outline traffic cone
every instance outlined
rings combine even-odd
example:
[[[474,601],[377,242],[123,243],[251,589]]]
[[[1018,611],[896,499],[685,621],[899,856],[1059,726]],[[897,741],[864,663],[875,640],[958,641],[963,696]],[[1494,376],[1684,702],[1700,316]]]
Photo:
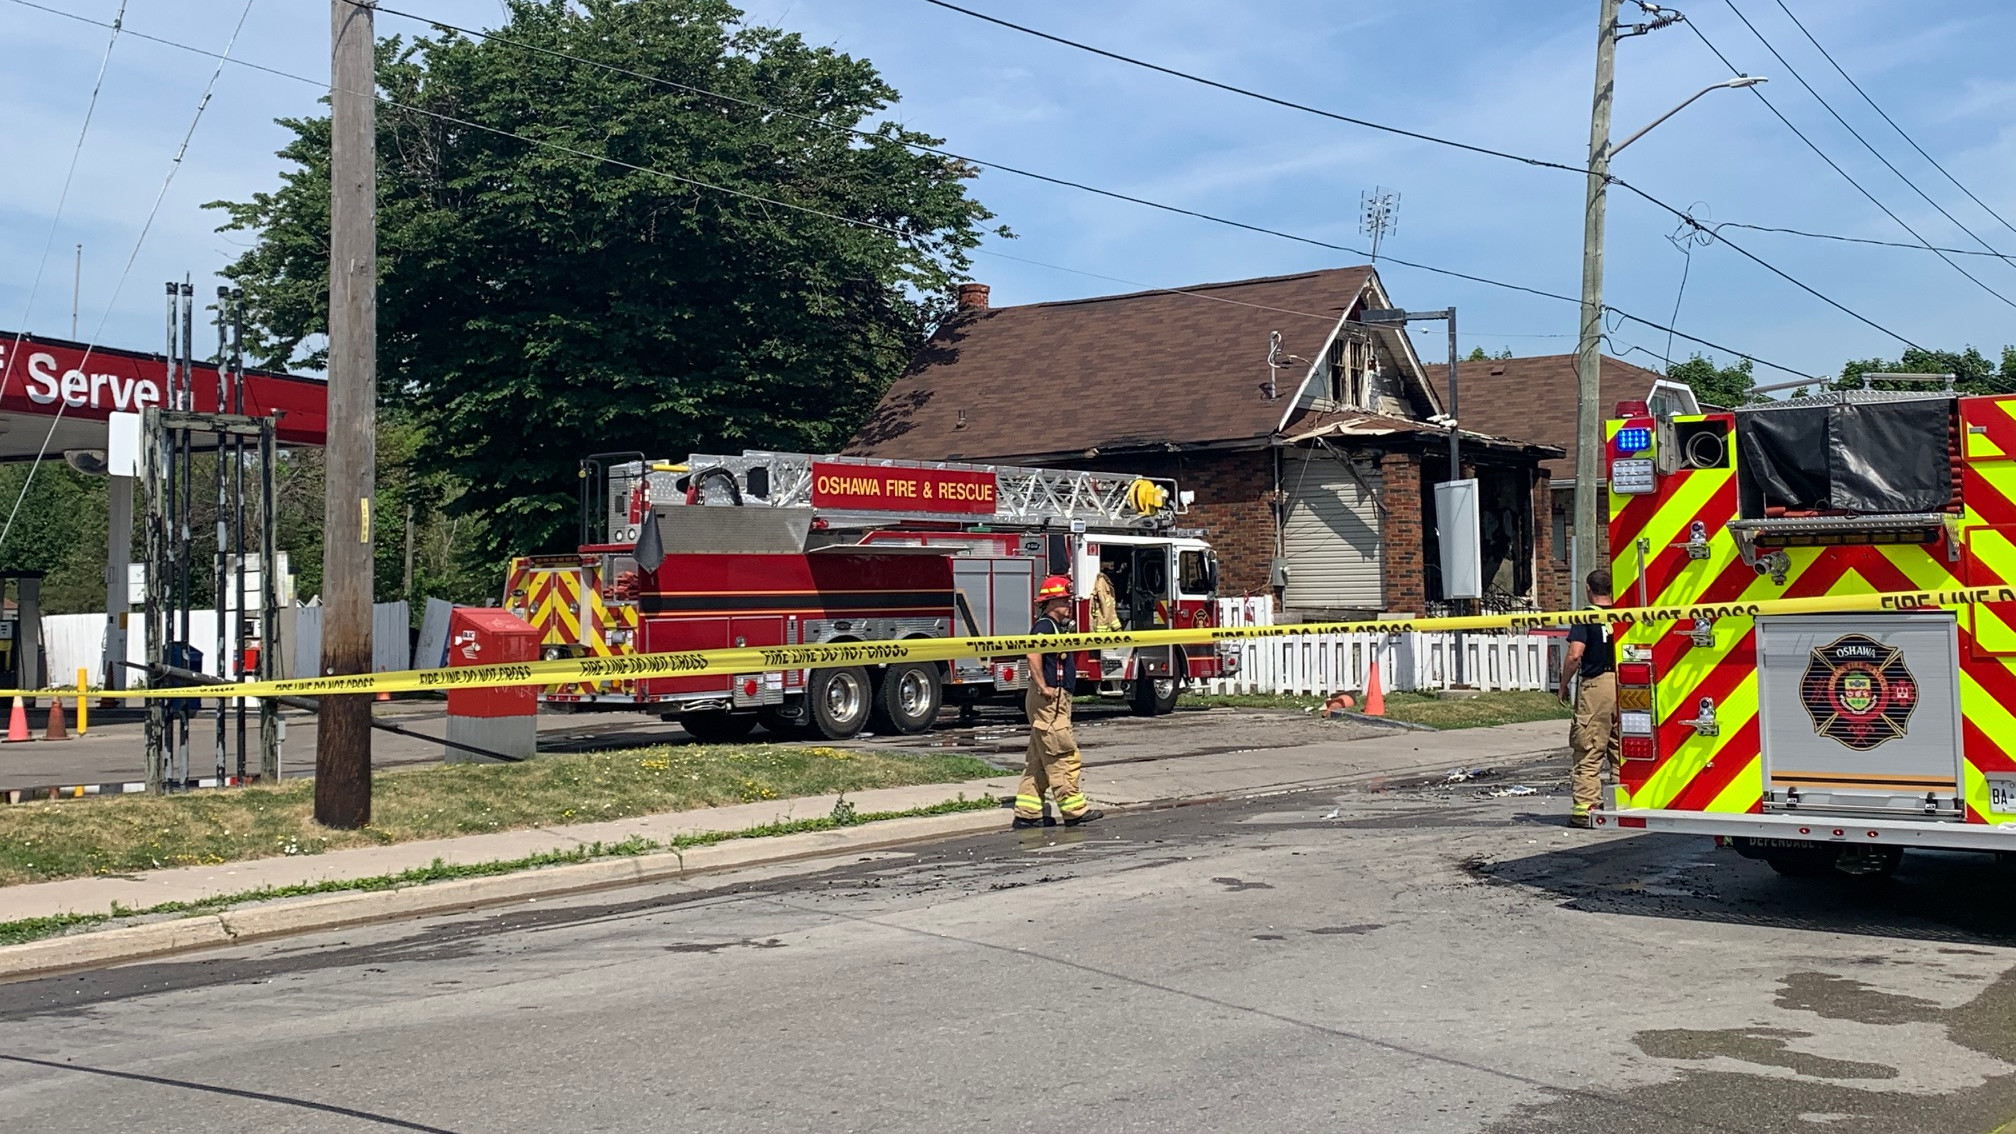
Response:
[[[13,701],[6,742],[23,742],[32,740],[29,731],[24,697],[16,696]]]
[[[1381,686],[1378,662],[1375,658],[1370,667],[1364,701],[1364,714],[1370,716],[1384,716],[1384,700]]]
[[[65,714],[61,698],[52,698],[48,717],[46,733],[43,739],[51,741],[68,740]]]

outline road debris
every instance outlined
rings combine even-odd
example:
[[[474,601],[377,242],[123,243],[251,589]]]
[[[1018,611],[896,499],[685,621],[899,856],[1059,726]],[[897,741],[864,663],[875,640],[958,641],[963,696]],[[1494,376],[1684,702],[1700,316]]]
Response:
[[[1515,785],[1488,792],[1487,796],[1491,798],[1499,798],[1511,796],[1528,796],[1538,794],[1538,789],[1525,785]]]

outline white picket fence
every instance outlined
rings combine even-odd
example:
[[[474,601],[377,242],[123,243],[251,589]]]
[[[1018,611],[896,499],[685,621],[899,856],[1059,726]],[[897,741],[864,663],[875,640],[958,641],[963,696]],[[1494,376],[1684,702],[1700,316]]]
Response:
[[[1530,633],[1411,633],[1298,635],[1247,639],[1227,646],[1239,654],[1237,675],[1199,683],[1206,692],[1319,696],[1367,688],[1371,666],[1377,662],[1385,691],[1424,691],[1456,686],[1457,643],[1460,636],[1463,662],[1461,684],[1487,691],[1512,690],[1551,690],[1556,687],[1565,641],[1562,636]],[[1264,626],[1276,624],[1271,602],[1264,598],[1219,599],[1220,626]]]

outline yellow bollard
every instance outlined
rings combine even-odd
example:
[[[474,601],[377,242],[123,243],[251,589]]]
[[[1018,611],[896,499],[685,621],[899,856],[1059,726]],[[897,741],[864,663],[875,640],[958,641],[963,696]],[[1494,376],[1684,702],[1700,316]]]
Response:
[[[78,735],[83,735],[88,729],[88,703],[87,694],[88,670],[84,667],[78,667],[76,672],[77,684],[77,698],[76,721]]]

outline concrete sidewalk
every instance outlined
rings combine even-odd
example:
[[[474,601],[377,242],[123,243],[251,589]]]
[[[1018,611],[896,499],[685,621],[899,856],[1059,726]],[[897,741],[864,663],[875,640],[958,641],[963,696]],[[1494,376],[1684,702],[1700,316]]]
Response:
[[[261,889],[378,877],[429,865],[497,862],[639,837],[665,844],[680,835],[740,831],[770,823],[828,816],[837,797],[823,796],[676,812],[561,827],[535,828],[288,857],[23,885],[0,889],[0,922],[73,913],[106,913],[115,903],[132,910],[169,902],[195,902]],[[1551,721],[1464,730],[1384,732],[1363,739],[1103,763],[1088,753],[1085,790],[1102,806],[1127,807],[1200,800],[1367,780],[1425,775],[1450,768],[1497,764],[1541,755],[1564,747],[1564,722]],[[884,789],[849,794],[848,799],[859,813],[899,811],[939,804],[960,795],[1012,797],[1017,779],[1007,775],[969,782]],[[1008,823],[1006,813],[972,813],[963,818],[970,831]]]

